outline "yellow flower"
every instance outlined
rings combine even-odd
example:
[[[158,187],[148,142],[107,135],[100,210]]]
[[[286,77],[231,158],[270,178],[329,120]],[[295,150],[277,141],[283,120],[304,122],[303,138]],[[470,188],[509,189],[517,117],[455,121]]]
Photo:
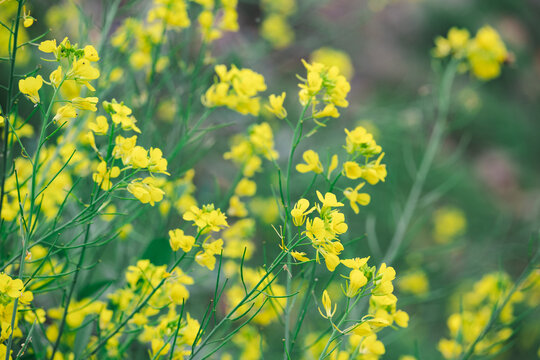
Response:
[[[92,85],[88,81],[97,79],[100,75],[99,70],[91,66],[90,61],[84,58],[76,61],[73,65],[72,69],[67,73],[67,78],[75,80],[79,83],[86,86],[90,91],[95,91]]]
[[[24,285],[21,279],[17,279],[13,280],[10,276],[4,273],[0,273],[0,292],[7,295],[12,298],[17,298],[21,297]]]
[[[330,297],[328,294],[327,290],[324,290],[322,297],[322,303],[325,311],[324,315],[320,308],[319,309],[320,315],[327,319],[331,319],[335,313],[337,308],[337,304],[334,304],[334,308],[332,310],[332,305]]]
[[[230,197],[229,203],[229,207],[227,211],[228,216],[242,217],[246,217],[248,214],[247,210],[244,203],[240,200],[238,196],[234,195]]]
[[[131,117],[132,110],[128,107],[121,103],[118,103],[113,99],[112,103],[107,102],[103,102],[104,107],[110,112],[112,113],[111,117],[113,122],[117,125],[121,125],[123,130],[132,130],[138,133],[142,131],[135,125],[137,121],[132,115]]]
[[[95,173],[93,173],[93,180],[98,184],[100,184],[102,189],[106,191],[112,187],[112,183],[109,179],[118,177],[120,174],[120,169],[115,166],[108,170],[107,167],[107,163],[103,160],[98,166]]]
[[[361,271],[357,269],[352,269],[349,275],[349,281],[347,285],[346,294],[347,297],[351,298],[356,296],[359,292],[362,287],[367,284],[367,279],[362,271]]]
[[[330,252],[321,252],[324,258],[326,266],[329,271],[333,272],[338,265],[340,264],[340,260],[338,256],[338,255],[335,254]]]
[[[432,51],[435,57],[445,57],[451,54],[456,58],[462,58],[466,51],[469,44],[469,40],[470,36],[469,31],[465,29],[459,29],[453,26],[448,32],[447,38],[445,38],[440,36],[435,39],[436,48]]]
[[[357,258],[347,259],[341,260],[341,263],[347,267],[353,269],[359,269],[365,265],[366,265],[369,259],[369,257],[364,257],[366,258]]]
[[[298,261],[303,262],[311,260],[305,256],[307,254],[304,252],[291,251],[290,253],[292,257]]]
[[[350,206],[357,215],[359,212],[359,208],[357,203],[363,206],[369,205],[370,201],[370,195],[366,193],[358,193],[358,190],[362,188],[366,183],[361,183],[353,189],[350,187],[345,189],[344,194],[346,198],[350,201]]]
[[[71,119],[77,117],[77,113],[75,108],[70,104],[68,104],[59,108],[56,114],[53,119],[53,121],[57,122],[60,120],[64,120]]]
[[[214,271],[216,260],[215,255],[220,254],[223,249],[223,239],[219,239],[211,243],[206,243],[202,245],[204,251],[201,251],[196,254],[195,259],[199,265],[207,267],[210,271]]]
[[[306,234],[313,242],[314,240],[325,241],[326,239],[326,235],[327,235],[325,227],[324,220],[318,217],[316,217],[311,221],[308,219],[306,223]]]
[[[225,65],[217,65],[215,68],[219,81],[210,87],[202,98],[203,105],[208,107],[225,106],[242,114],[251,114],[257,116],[260,110],[260,100],[257,94],[261,91],[266,90],[266,84],[263,76],[249,69],[239,69],[232,65],[229,71]]]
[[[140,181],[136,180],[132,182],[127,186],[127,190],[135,196],[142,204],[150,203],[151,207],[155,205],[155,202],[159,202],[163,199],[164,191],[163,191],[155,186],[155,181],[153,177],[148,177]]]
[[[34,18],[30,16],[30,11],[27,12],[26,7],[27,6],[23,6],[23,26],[26,28],[31,27],[35,20]]]
[[[183,215],[183,219],[187,221],[193,221],[194,225],[198,226],[201,231],[205,228],[204,232],[208,232],[212,231],[216,232],[223,228],[228,227],[226,216],[222,213],[220,209],[215,209],[213,204],[209,204],[207,205],[203,205],[202,210],[195,206],[193,206]]]
[[[166,159],[161,156],[163,156],[162,151],[158,148],[150,148],[149,153],[149,159],[148,170],[151,172],[158,173],[162,173],[168,175],[167,168],[168,163]]]
[[[147,150],[140,146],[135,146],[132,150],[129,156],[129,160],[128,164],[133,165],[131,166],[135,169],[140,168],[147,168],[149,164],[148,154]]]
[[[322,164],[319,159],[319,155],[315,151],[311,150],[308,150],[303,153],[303,158],[306,164],[299,164],[296,166],[296,170],[302,173],[305,173],[311,171],[315,172],[316,174],[320,174],[324,171]]]
[[[344,175],[348,178],[353,180],[362,177],[362,168],[359,164],[354,161],[348,161],[343,164]]]
[[[49,77],[50,80],[52,84],[55,88],[58,88],[63,78],[62,66],[59,66],[58,67],[56,70],[52,71]]]
[[[54,53],[56,54],[58,48],[57,46],[56,39],[52,39],[54,40],[46,40],[40,43],[39,47],[37,48],[41,51],[47,53]]]
[[[98,61],[100,59],[97,51],[92,45],[88,45],[84,47],[84,55],[85,59],[90,60],[88,61],[94,62]]]
[[[286,17],[279,14],[272,14],[264,19],[261,25],[261,36],[269,42],[271,43],[274,48],[278,49],[282,49],[288,47],[294,40],[294,31],[287,21]]]
[[[318,199],[322,202],[322,207],[321,212],[322,212],[326,209],[333,207],[339,207],[343,206],[343,203],[337,201],[335,194],[328,192],[324,195],[324,198],[322,195],[318,190],[317,193],[316,191]]]
[[[73,105],[74,106],[78,109],[85,110],[89,110],[96,113],[97,109],[96,105],[98,102],[98,98],[96,97],[88,97],[84,98],[80,97],[76,97],[71,100]]]
[[[39,103],[40,99],[38,91],[42,87],[43,79],[40,74],[35,77],[28,77],[24,79],[19,80],[19,90],[29,98],[34,104]]]
[[[309,206],[309,201],[305,199],[300,199],[295,205],[293,209],[291,211],[291,215],[295,226],[301,226],[305,221],[306,216],[315,210],[315,207],[312,208],[308,210]]]
[[[439,342],[437,347],[445,359],[453,359],[458,357],[462,352],[462,346],[458,343],[456,341],[452,340],[444,339],[444,338],[439,341]]]
[[[396,324],[401,327],[404,328],[408,327],[409,315],[405,312],[401,310],[399,310],[394,313],[393,317]]]
[[[368,164],[362,172],[361,178],[362,177],[372,185],[374,185],[380,181],[384,182],[387,175],[386,166],[385,164],[381,164],[381,161],[384,156],[383,152],[374,163]]]
[[[347,135],[346,139],[346,143],[345,150],[350,154],[357,152],[365,156],[370,156],[378,154],[382,151],[382,148],[376,144],[372,134],[368,133],[366,129],[361,126],[357,126],[354,130],[350,131],[346,128],[345,131]]]
[[[108,131],[109,127],[109,125],[106,117],[99,115],[95,120],[95,122],[91,122],[88,124],[88,128],[93,131],[96,135],[106,135]]]
[[[324,108],[324,109],[314,114],[314,118],[331,117],[335,118],[339,117],[339,113],[337,109],[334,104],[327,104]]]
[[[399,286],[400,290],[404,293],[410,293],[418,296],[427,294],[429,290],[429,281],[424,271],[418,270],[405,274],[399,277]]]
[[[115,139],[115,146],[113,149],[113,155],[116,159],[121,158],[124,164],[128,164],[131,153],[134,147],[136,146],[137,136],[133,136],[129,138],[125,138],[121,136],[117,136]]]
[[[484,26],[479,30],[469,46],[467,57],[473,74],[478,78],[482,80],[489,80],[499,76],[501,65],[506,59],[508,57],[508,53],[504,44],[498,33],[490,26]]]
[[[246,178],[242,178],[238,184],[235,189],[235,194],[239,196],[254,196],[256,192],[257,187],[256,182],[250,180]]]
[[[287,116],[287,112],[285,108],[283,107],[283,103],[286,96],[286,92],[282,92],[282,94],[278,96],[273,94],[272,93],[269,97],[269,105],[266,105],[266,107],[271,113],[275,114],[278,118],[283,119]]]
[[[183,230],[179,229],[169,230],[169,242],[171,247],[173,251],[177,251],[181,248],[186,253],[190,251],[195,243],[195,239],[193,236],[185,235]]]
[[[436,242],[443,244],[450,242],[465,232],[467,223],[464,212],[459,209],[450,207],[445,207],[436,210],[434,214],[434,224],[433,235]]]

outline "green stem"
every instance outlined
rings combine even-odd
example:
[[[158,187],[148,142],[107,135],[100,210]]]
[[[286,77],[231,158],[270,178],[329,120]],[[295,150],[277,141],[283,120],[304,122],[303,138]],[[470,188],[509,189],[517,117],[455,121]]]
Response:
[[[285,232],[288,240],[286,245],[288,248],[292,240],[291,227],[289,226],[290,216],[291,201],[290,184],[290,180],[294,155],[296,149],[302,138],[303,126],[304,119],[306,112],[309,107],[311,102],[309,102],[304,106],[294,132],[289,155],[286,174],[285,185],[285,189],[287,202],[285,208],[284,232]],[[290,357],[291,340],[290,327],[290,317],[293,298],[287,297],[286,305],[284,311],[285,322],[284,335],[284,349],[283,356],[284,360],[288,360]],[[292,270],[292,256],[287,252],[287,272],[285,272],[286,280],[286,294],[292,294],[292,274],[290,273]]]
[[[10,72],[7,92],[6,95],[6,102],[4,132],[4,138],[3,136],[4,144],[2,154],[2,166],[0,192],[0,234],[2,229],[3,223],[1,217],[5,192],[5,182],[6,178],[8,150],[9,124],[9,115],[10,117],[12,99],[11,98],[13,90],[16,53],[18,48],[17,44],[20,19],[20,15],[23,7],[22,0],[19,0],[18,4],[17,15],[15,22],[12,39],[13,43],[10,66]]]
[[[408,197],[403,211],[399,219],[395,232],[383,261],[389,265],[395,260],[399,252],[406,233],[422,192],[424,184],[436,154],[439,148],[446,128],[446,124],[450,100],[450,93],[457,67],[457,62],[451,62],[446,69],[443,75],[441,83],[438,101],[438,112],[434,127],[432,132],[418,172]]]
[[[189,359],[193,359],[207,344],[208,342],[216,333],[232,316],[239,308],[249,301],[253,294],[258,291],[259,293],[251,300],[253,300],[262,293],[258,289],[259,287],[281,263],[284,257],[290,253],[283,250],[276,258],[273,262],[268,269],[266,273],[253,288],[250,292],[248,292],[238,304],[212,329],[205,339],[200,342],[196,348],[194,344]],[[299,238],[291,247],[292,250],[297,244],[301,242],[304,238]]]

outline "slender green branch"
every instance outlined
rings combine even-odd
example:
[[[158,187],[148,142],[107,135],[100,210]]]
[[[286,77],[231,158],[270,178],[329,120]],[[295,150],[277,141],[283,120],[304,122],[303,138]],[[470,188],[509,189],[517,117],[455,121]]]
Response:
[[[383,262],[390,264],[394,261],[399,253],[401,246],[407,232],[408,227],[415,211],[423,189],[424,184],[443,137],[446,128],[446,124],[450,101],[450,94],[457,67],[457,62],[451,62],[447,67],[443,75],[438,96],[438,112],[432,132],[418,172],[417,173],[412,187],[407,199],[404,209],[398,221],[396,229],[384,258]]]

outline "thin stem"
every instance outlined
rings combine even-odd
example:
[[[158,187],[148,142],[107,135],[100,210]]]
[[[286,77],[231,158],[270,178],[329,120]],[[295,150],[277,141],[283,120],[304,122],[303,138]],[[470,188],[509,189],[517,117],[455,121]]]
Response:
[[[443,75],[441,83],[438,101],[438,112],[434,127],[432,132],[418,172],[417,173],[413,185],[409,194],[403,211],[398,221],[397,227],[386,254],[383,260],[384,263],[391,264],[396,258],[398,254],[422,192],[424,184],[436,154],[439,148],[446,127],[446,123],[450,101],[450,93],[457,66],[457,62],[451,62],[447,67]]]
[[[289,225],[290,218],[289,210],[291,206],[290,180],[294,155],[296,149],[302,138],[303,126],[304,119],[306,112],[310,105],[309,101],[304,107],[299,118],[294,132],[289,155],[286,174],[285,185],[286,196],[287,202],[285,208],[284,230],[288,240],[286,245],[289,246],[292,239],[291,227]],[[286,305],[284,311],[285,322],[284,331],[284,347],[283,356],[284,360],[288,360],[290,357],[291,339],[290,322],[291,309],[293,301],[292,297],[287,297]],[[292,256],[287,252],[287,270],[285,274],[286,278],[286,294],[292,294],[292,275],[290,272],[292,268]]]
[[[57,338],[53,347],[52,353],[50,359],[53,360],[56,352],[57,352],[65,326],[69,308],[78,279],[82,265],[84,261],[85,253],[87,248],[86,244],[88,243],[90,232],[91,223],[88,223],[85,232],[85,236],[83,244],[77,265],[69,291],[66,303],[64,305],[64,309],[60,325],[58,331]]]
[[[0,219],[1,217],[5,192],[5,181],[7,176],[6,173],[7,169],[8,153],[9,122],[9,115],[10,117],[12,99],[11,98],[13,90],[15,64],[17,49],[18,49],[17,44],[20,19],[20,15],[23,7],[22,0],[19,0],[18,4],[17,15],[15,22],[12,40],[13,41],[11,57],[8,87],[6,95],[6,107],[5,116],[4,135],[3,139],[4,141],[2,153],[2,163],[0,193]],[[0,220],[0,232],[2,228],[3,222]]]

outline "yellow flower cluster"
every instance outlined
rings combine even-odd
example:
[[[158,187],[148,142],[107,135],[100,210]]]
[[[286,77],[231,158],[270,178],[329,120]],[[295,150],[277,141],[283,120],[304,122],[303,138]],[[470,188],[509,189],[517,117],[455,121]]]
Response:
[[[344,129],[347,135],[345,148],[351,159],[343,164],[342,174],[348,178],[353,180],[361,178],[365,179],[369,184],[374,185],[380,181],[384,182],[387,175],[386,165],[381,163],[384,153],[381,153],[382,149],[375,141],[372,134],[368,133],[365,128],[359,126],[351,131]],[[357,204],[366,205],[371,201],[369,195],[364,193],[357,193],[366,183],[360,183],[354,188],[347,188],[344,192],[344,194],[350,202],[351,207],[357,214],[359,211]],[[359,164],[356,160],[361,155],[365,160]],[[372,156],[380,154],[375,160],[371,160]]]
[[[462,66],[465,69],[470,68],[471,72],[478,78],[482,80],[489,80],[498,77],[501,71],[501,66],[504,62],[509,61],[510,57],[505,45],[496,30],[489,26],[485,26],[478,30],[475,38],[471,38],[468,30],[455,28],[450,29],[446,38],[440,36],[435,39],[435,48],[433,52],[435,57],[443,58],[451,55],[453,57],[463,61]]]
[[[261,0],[261,6],[265,14],[265,18],[262,22],[260,32],[262,37],[270,43],[275,49],[282,49],[287,47],[293,43],[295,35],[293,29],[287,19],[296,12],[297,5],[295,0]]]
[[[11,335],[16,338],[22,337],[23,335],[18,325],[20,321],[21,315],[24,315],[24,321],[32,323],[38,313],[39,312],[34,313],[30,304],[33,300],[33,294],[29,291],[25,291],[24,284],[21,279],[14,279],[6,273],[0,273],[0,325],[1,329],[0,334],[0,342],[6,341]],[[17,309],[16,319],[14,328],[11,327],[15,303],[15,299],[18,302]],[[43,310],[37,309],[41,314]],[[4,349],[4,356],[5,354],[5,347]]]
[[[198,227],[199,234],[206,234],[210,232],[219,232],[220,230],[229,226],[226,220],[226,216],[222,213],[220,209],[215,209],[213,204],[208,204],[200,208],[193,206],[183,215],[183,219],[187,221],[194,221],[194,226]],[[212,271],[214,270],[216,261],[216,255],[220,255],[223,249],[223,239],[218,239],[210,242],[211,237],[209,235],[201,245],[203,250],[198,252],[195,256],[196,262]],[[181,229],[176,229],[169,232],[171,248],[176,251],[181,247],[185,252],[189,252],[196,242],[195,238],[191,236],[185,235]]]
[[[372,134],[368,133],[365,128],[359,126],[351,131],[344,129],[347,135],[345,148],[349,156],[349,160],[343,163],[342,174],[349,179],[354,180],[362,178],[372,185],[376,184],[380,181],[384,182],[387,175],[386,165],[381,163],[384,154],[381,147],[376,144]],[[318,153],[313,150],[308,150],[303,153],[304,163],[298,164],[295,169],[302,173],[313,172],[316,174],[321,174],[325,171],[320,159]],[[368,205],[371,199],[369,194],[365,193],[359,193],[359,190],[366,184],[363,182],[358,184],[355,188],[349,187],[344,190],[343,194],[349,201],[351,207],[355,213],[359,213],[359,205],[363,206]],[[329,178],[333,170],[337,168],[339,164],[337,154],[332,156],[327,173],[327,178]],[[364,159],[360,163],[356,161],[361,155]],[[377,159],[371,160],[372,156],[380,154]]]
[[[438,344],[438,349],[445,359],[453,359],[458,357],[466,351],[474,343],[490,321],[495,308],[501,305],[501,300],[508,296],[514,285],[509,275],[505,273],[490,273],[474,284],[473,289],[465,294],[461,294],[462,303],[454,307],[456,311],[448,318],[447,324],[451,337],[441,339]],[[540,297],[538,297],[540,286],[532,286],[535,282],[539,284],[540,277],[538,272],[532,272],[521,288],[512,294],[496,320],[496,326],[483,337],[475,346],[474,351],[475,356],[488,356],[498,353],[504,346],[506,341],[513,335],[512,324],[515,320],[514,309],[517,304],[526,302],[527,306],[537,307],[540,302]],[[536,300],[531,302],[526,299],[536,296]]]
[[[317,203],[314,207],[310,207],[309,201],[305,199],[300,199],[291,211],[291,215],[294,223],[298,228],[306,222],[305,233],[311,241],[313,246],[316,250],[317,262],[320,254],[324,257],[326,265],[329,271],[334,271],[340,262],[339,255],[343,250],[343,246],[337,237],[346,232],[348,228],[343,214],[334,208],[343,206],[343,204],[337,201],[336,196],[332,193],[326,193],[324,196],[317,190],[317,196],[321,204]],[[306,217],[317,209],[319,215],[310,219]],[[304,261],[303,257],[304,253],[299,254],[295,252],[291,255]]]
[[[192,344],[199,329],[199,323],[188,315],[184,314],[183,320],[178,324],[179,313],[177,308],[183,305],[189,297],[189,292],[185,286],[194,284],[194,280],[177,268],[172,273],[168,273],[165,266],[155,266],[148,260],[139,260],[135,266],[129,266],[126,272],[126,286],[109,294],[110,303],[93,299],[86,298],[70,304],[66,321],[66,325],[73,330],[79,328],[87,316],[92,315],[97,317],[101,335],[106,335],[112,333],[120,322],[130,316],[126,329],[139,334],[137,338],[139,342],[149,344],[153,355],[158,353],[165,356],[170,350],[170,344],[165,346],[167,341],[172,337],[179,327],[174,355],[180,357],[189,353]],[[111,337],[105,345],[108,357],[120,357],[120,343],[123,333],[119,332]],[[47,336],[51,342],[55,342],[58,331],[57,323],[51,323],[47,329]],[[50,319],[58,320],[62,318],[63,308],[52,308],[48,313]],[[133,313],[152,289],[156,289],[154,295],[149,299],[148,303],[137,312]],[[73,349],[75,336],[65,336],[62,343],[66,347]],[[92,334],[87,350],[93,349],[100,339]],[[64,352],[65,357],[69,358],[74,355],[69,352]]]
[[[274,138],[272,129],[268,123],[264,122],[260,124],[252,125],[248,131],[247,135],[240,135],[233,138],[231,149],[224,154],[224,159],[231,160],[243,169],[243,175],[248,178],[253,177],[255,173],[261,170],[262,164],[261,156],[271,160],[277,160],[279,155],[274,148]]]
[[[111,179],[119,177],[120,173],[130,168],[137,173],[143,170],[147,170],[151,176],[142,179],[138,178],[131,181],[127,186],[127,190],[143,203],[150,203],[152,206],[163,199],[164,191],[158,187],[158,180],[152,176],[156,174],[167,174],[167,162],[160,149],[154,148],[147,150],[141,146],[136,145],[137,135],[127,138],[120,135],[115,136],[115,144],[110,155],[115,159],[121,159],[125,167],[121,170],[111,162],[107,162],[95,145],[94,135],[99,136],[107,135],[110,126],[106,116],[98,116],[95,121],[88,124],[90,131],[86,135],[101,160],[93,174],[93,180],[108,192],[112,187]],[[141,132],[135,124],[136,120],[131,114],[132,110],[122,103],[117,103],[115,99],[111,102],[103,102],[104,109],[110,114],[113,126],[123,130]]]
[[[226,65],[215,65],[215,71],[217,75],[216,82],[206,92],[202,98],[202,102],[205,106],[210,107],[225,106],[242,114],[251,114],[257,116],[260,110],[260,98],[256,96],[260,92],[266,90],[266,84],[263,76],[249,69],[239,69],[233,65],[228,71]]]
[[[220,0],[221,8],[217,7],[214,0],[192,0],[192,1],[200,4],[203,8],[198,17],[198,21],[201,28],[201,32],[204,40],[209,42],[221,38],[224,31],[235,32],[239,30],[238,19],[238,14],[236,10],[238,0]]]
[[[345,295],[350,298],[354,298],[358,296],[364,296],[368,291],[371,293],[368,313],[360,321],[344,329],[340,329],[333,323],[333,319],[338,309],[337,304],[332,305],[332,301],[328,290],[323,290],[322,303],[324,311],[319,308],[320,315],[330,320],[336,329],[349,336],[349,344],[343,349],[331,353],[333,359],[349,359],[349,353],[359,353],[357,359],[376,360],[385,353],[384,343],[377,339],[377,333],[384,328],[396,325],[403,328],[408,326],[409,317],[406,312],[396,309],[397,298],[392,294],[393,290],[392,282],[395,278],[395,270],[383,263],[376,272],[376,267],[369,267],[367,263],[370,257],[340,260],[342,264],[350,269],[349,276],[344,277],[348,280],[345,289]],[[317,354],[324,355],[320,343],[315,343],[311,349],[313,355]],[[334,298],[338,298],[338,294],[333,294]],[[370,286],[366,286],[369,282]]]
[[[168,66],[168,57],[158,55],[157,58],[153,59],[153,51],[157,45],[164,41],[166,30],[179,31],[188,27],[192,24],[188,14],[188,2],[183,0],[154,0],[153,6],[149,11],[147,15],[146,22],[135,18],[127,18],[124,22],[116,31],[111,39],[111,44],[123,53],[129,53],[129,63],[136,70],[140,70],[144,69],[148,72],[154,64],[156,72],[161,72]]]
[[[302,61],[307,71],[307,78],[298,77],[302,82],[298,85],[301,89],[299,93],[300,103],[305,106],[309,103],[312,105],[313,116],[316,118],[331,117],[338,118],[339,112],[336,107],[348,107],[349,103],[346,99],[347,95],[350,90],[350,85],[345,76],[341,75],[339,69],[335,66],[329,66],[315,62],[310,64],[303,60]],[[319,104],[325,105],[323,109],[320,108]]]

